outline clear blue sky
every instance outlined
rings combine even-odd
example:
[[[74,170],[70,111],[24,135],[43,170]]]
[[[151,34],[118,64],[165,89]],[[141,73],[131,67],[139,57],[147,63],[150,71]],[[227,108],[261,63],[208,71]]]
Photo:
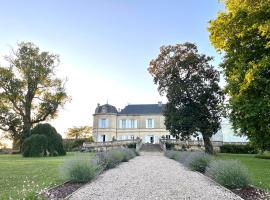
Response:
[[[223,9],[223,5],[216,0],[203,1],[199,0],[160,0],[106,1],[98,0],[94,1],[88,0],[48,0],[44,1],[28,0],[0,0],[0,57],[10,51],[10,46],[15,47],[17,42],[24,41],[32,41],[42,49],[59,54],[62,64],[59,69],[59,73],[69,78],[68,90],[74,101],[66,106],[65,110],[59,113],[59,118],[54,122],[62,132],[71,126],[78,125],[91,124],[91,116],[94,111],[97,102],[104,103],[108,97],[110,103],[121,108],[128,102],[133,103],[156,103],[160,98],[147,69],[150,60],[157,56],[160,46],[185,42],[195,42],[201,52],[216,57],[215,64],[219,63],[220,58],[211,45],[209,41],[207,29],[208,21],[215,18],[218,11]]]

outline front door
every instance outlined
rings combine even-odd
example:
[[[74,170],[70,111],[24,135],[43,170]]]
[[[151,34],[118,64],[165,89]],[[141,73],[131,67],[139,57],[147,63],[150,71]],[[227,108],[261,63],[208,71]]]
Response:
[[[145,143],[154,143],[154,136],[152,135],[146,135],[145,138]]]
[[[153,145],[154,141],[154,136],[150,136],[150,143],[152,143]]]

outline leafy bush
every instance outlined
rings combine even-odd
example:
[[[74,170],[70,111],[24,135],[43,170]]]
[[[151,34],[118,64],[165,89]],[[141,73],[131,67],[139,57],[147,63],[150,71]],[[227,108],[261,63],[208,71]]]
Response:
[[[242,165],[239,161],[235,160],[220,160],[216,161],[212,161],[209,166],[209,167],[206,168],[206,174],[220,184],[226,187],[231,189],[238,188],[242,188],[248,186],[250,182],[250,177],[247,168]]]
[[[225,144],[220,147],[220,152],[222,153],[226,153],[243,154],[254,154],[258,153],[258,150],[254,147],[249,144],[243,145],[226,144]]]
[[[98,174],[99,170],[99,166],[96,164],[87,159],[83,156],[81,157],[75,157],[71,159],[66,160],[60,167],[60,172],[64,180],[67,180],[75,182],[87,182],[91,180]]]
[[[22,147],[22,152],[24,157],[35,157],[44,156],[47,148],[47,143],[48,143],[47,139],[48,138],[43,135],[31,135],[31,136],[25,139],[23,144]]]
[[[76,151],[80,150],[80,149],[82,146],[84,142],[90,142],[93,140],[90,138],[81,138],[77,139],[64,139],[63,142],[63,146],[66,152],[67,151]]]
[[[194,171],[198,171],[204,173],[206,169],[206,168],[209,164],[211,162],[212,158],[210,155],[203,152],[193,152],[187,157],[186,158],[184,162],[184,165]]]
[[[136,149],[136,143],[130,143],[126,146],[129,148]]]
[[[166,150],[172,150],[175,146],[176,145],[168,142],[165,143],[166,147]]]

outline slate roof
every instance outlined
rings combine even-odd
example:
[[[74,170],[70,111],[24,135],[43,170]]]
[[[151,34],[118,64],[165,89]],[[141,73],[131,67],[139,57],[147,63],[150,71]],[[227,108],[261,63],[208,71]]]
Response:
[[[150,114],[162,114],[164,110],[165,106],[165,104],[160,104],[162,105],[156,104],[140,104],[136,105],[128,105],[118,113],[121,115],[122,114],[128,115],[131,114],[139,114],[143,115]]]
[[[103,104],[105,105],[97,106],[97,107],[95,111],[95,114],[104,113],[117,113],[117,111],[116,107],[109,104]]]

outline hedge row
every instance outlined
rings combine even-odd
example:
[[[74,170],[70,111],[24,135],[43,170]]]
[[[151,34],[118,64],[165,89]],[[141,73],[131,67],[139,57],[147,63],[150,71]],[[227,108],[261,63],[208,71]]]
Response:
[[[243,154],[257,154],[258,152],[258,150],[254,147],[249,144],[243,145],[226,144],[220,147],[220,152],[222,153],[226,153]]]
[[[205,153],[201,152],[174,151],[166,151],[164,155],[179,162],[193,171],[197,171],[205,174],[213,179],[220,184],[228,188],[242,188],[248,186],[250,183],[250,177],[247,168],[238,161],[234,160],[216,160],[211,156]]]

